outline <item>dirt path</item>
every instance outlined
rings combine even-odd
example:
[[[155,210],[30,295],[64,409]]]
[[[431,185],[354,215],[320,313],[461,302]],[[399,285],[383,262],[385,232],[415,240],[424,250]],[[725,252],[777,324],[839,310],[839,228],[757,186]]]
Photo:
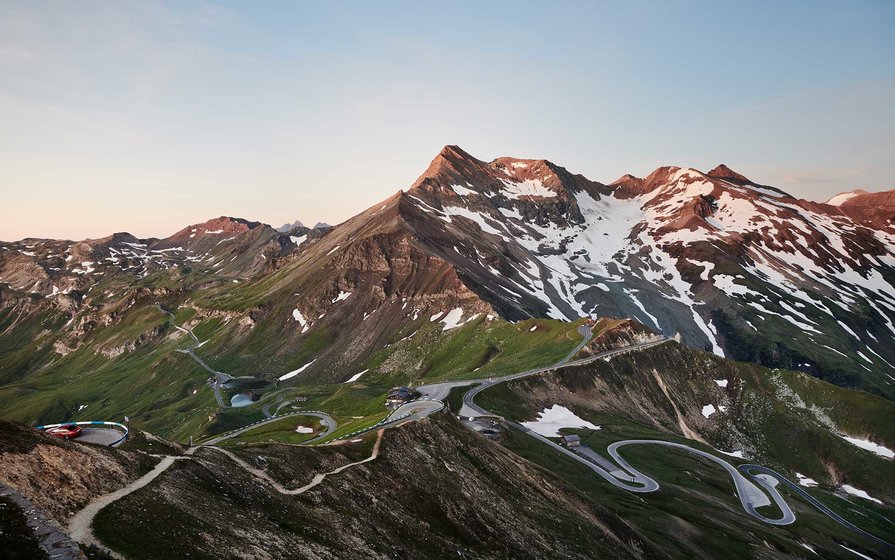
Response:
[[[373,461],[378,457],[380,446],[384,433],[384,429],[380,429],[377,434],[377,438],[371,454],[368,458],[352,463],[344,465],[326,473],[319,473],[315,475],[310,483],[299,488],[291,489],[286,488],[278,482],[270,477],[265,471],[255,468],[228,450],[218,447],[208,447],[225,455],[256,477],[266,481],[278,492],[285,495],[299,495],[313,488],[323,482],[327,476],[337,474],[351,467]]]
[[[95,498],[69,520],[67,527],[67,532],[73,540],[85,545],[95,545],[101,548],[116,558],[124,558],[118,554],[104,546],[97,540],[92,530],[92,524],[95,517],[101,509],[114,502],[147,485],[169,468],[176,460],[190,458],[186,456],[167,456],[162,459],[151,471],[128,485],[108,494]],[[187,451],[188,454],[195,449],[195,447]]]

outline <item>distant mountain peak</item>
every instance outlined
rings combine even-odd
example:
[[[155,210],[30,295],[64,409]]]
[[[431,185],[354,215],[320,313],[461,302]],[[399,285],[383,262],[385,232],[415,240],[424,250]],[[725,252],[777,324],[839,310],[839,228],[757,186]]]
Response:
[[[852,199],[860,195],[868,194],[867,191],[860,189],[855,189],[855,190],[843,192],[837,194],[825,202],[826,204],[834,206],[840,206],[847,201]]]
[[[462,177],[474,176],[483,172],[487,173],[487,164],[475,158],[456,145],[446,145],[431,162],[429,166],[418,178],[411,187],[411,190],[425,187],[435,182],[456,180]]]
[[[317,222],[313,227],[312,229],[328,229],[333,227],[333,226],[327,223],[323,222]]]
[[[278,232],[283,233],[290,231],[296,228],[304,228],[306,227],[300,220],[296,220],[291,223],[286,223],[276,229]]]
[[[250,221],[242,218],[234,217],[223,216],[206,221],[203,223],[191,225],[184,228],[166,239],[171,241],[191,239],[208,235],[213,235],[236,234],[251,230],[264,225],[260,222]]]
[[[543,159],[526,159],[511,157],[499,157],[488,162],[477,159],[457,146],[448,145],[433,159],[427,170],[416,180],[411,189],[449,198],[478,195],[489,196],[503,196],[510,199],[521,198],[527,199],[566,198],[570,196],[569,187],[574,191],[598,185],[579,175],[574,175],[562,167]]]
[[[456,158],[463,159],[470,159],[474,160],[476,159],[463,149],[456,145],[445,145],[439,153],[437,157],[452,159]]]
[[[752,183],[749,179],[743,175],[731,169],[726,165],[722,163],[707,173],[707,176],[714,178],[732,180],[745,183]]]

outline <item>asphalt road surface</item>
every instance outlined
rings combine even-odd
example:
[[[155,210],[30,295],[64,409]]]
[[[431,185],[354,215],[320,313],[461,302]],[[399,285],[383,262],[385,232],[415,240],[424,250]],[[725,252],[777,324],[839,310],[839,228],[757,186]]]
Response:
[[[80,435],[72,441],[110,446],[124,436],[123,432],[108,428],[86,427],[82,427],[82,431]]]
[[[671,339],[664,339],[643,343],[609,351],[587,358],[573,361],[569,361],[589,340],[590,331],[588,331],[588,337],[571,353],[558,363],[552,366],[538,368],[518,373],[491,379],[480,380],[471,382],[481,384],[467,392],[463,399],[463,407],[458,414],[464,417],[495,416],[474,403],[474,398],[483,391],[497,384],[540,374],[568,367],[576,367],[621,354],[644,349],[668,342]]]
[[[507,424],[525,433],[584,465],[615,486],[630,492],[645,493],[658,490],[659,483],[633,467],[619,455],[618,448],[628,445],[656,445],[675,448],[692,453],[716,463],[726,470],[733,480],[741,504],[746,512],[763,522],[777,526],[792,524],[797,517],[777,489],[779,483],[794,491],[809,503],[841,525],[860,535],[894,551],[895,546],[863,530],[839,516],[793,482],[773,470],[756,465],[740,465],[739,470],[727,461],[715,455],[686,445],[658,440],[626,440],[613,443],[606,450],[615,463],[588,447],[579,447],[573,452],[515,422],[506,420]],[[480,383],[464,395],[464,405],[460,415],[470,417],[495,415],[475,404],[474,399],[477,394],[495,384],[565,367],[582,365],[620,353],[647,348],[668,341],[668,339],[629,347],[574,361],[569,361],[589,339],[556,365],[546,368],[539,368],[500,378],[438,384],[419,388],[428,390],[430,394],[445,399],[451,388]],[[776,505],[781,514],[779,518],[769,518],[756,509]],[[747,479],[740,471],[753,479]]]
[[[607,450],[614,463],[594,450],[586,447],[575,451],[566,448],[516,422],[506,421],[510,425],[584,465],[615,486],[626,491],[641,493],[653,492],[659,489],[658,482],[633,467],[619,455],[618,448],[628,445],[656,445],[675,448],[689,452],[714,462],[724,468],[732,478],[743,508],[751,515],[766,523],[777,525],[792,524],[795,520],[795,515],[777,491],[776,484],[762,478],[753,478],[770,494],[771,499],[754,483],[746,478],[729,462],[709,453],[681,444],[657,440],[628,440],[612,443]],[[658,340],[609,351],[584,359],[570,361],[590,339],[590,330],[578,330],[585,339],[571,353],[555,365],[486,380],[472,381],[466,384],[480,383],[465,393],[460,416],[466,417],[497,416],[474,403],[475,397],[484,390],[500,383],[540,374],[562,368],[578,366],[624,353],[641,350],[667,342],[669,339]],[[781,518],[770,518],[758,512],[757,508],[772,505],[772,499],[782,512]],[[426,389],[438,395],[444,394],[446,388],[436,385]]]
[[[556,364],[500,377],[438,383],[422,386],[417,389],[424,397],[401,405],[384,421],[368,429],[379,429],[379,436],[370,458],[338,468],[331,472],[317,475],[309,485],[298,489],[284,489],[263,472],[249,465],[228,451],[214,447],[218,443],[290,416],[316,416],[327,429],[306,444],[326,437],[336,429],[337,422],[326,413],[318,411],[297,411],[277,417],[269,417],[255,423],[211,439],[199,446],[188,449],[184,456],[164,457],[153,470],[124,488],[93,500],[70,520],[68,528],[72,538],[80,542],[100,545],[91,532],[92,519],[103,507],[148,484],[178,459],[187,459],[202,447],[210,446],[229,457],[257,476],[271,483],[277,491],[289,494],[299,494],[319,484],[325,477],[355,465],[375,460],[384,428],[397,426],[410,421],[418,420],[443,409],[445,400],[453,388],[479,384],[464,395],[461,416],[496,416],[475,404],[474,399],[480,392],[496,384],[540,374],[562,368],[583,365],[624,353],[645,349],[669,341],[662,339],[606,352],[580,360],[570,361],[591,339],[591,330],[585,325],[577,330],[584,340]],[[776,489],[778,483],[784,484],[840,524],[887,547],[893,546],[864,531],[838,516],[786,478],[772,470],[755,465],[741,465],[739,470],[725,460],[712,454],[681,444],[658,440],[626,440],[613,443],[606,450],[615,463],[587,446],[571,451],[515,422],[507,420],[506,423],[584,465],[615,486],[630,492],[644,493],[659,490],[658,482],[631,466],[618,452],[619,448],[630,445],[655,445],[680,449],[714,462],[726,470],[732,479],[743,508],[751,515],[764,522],[775,525],[786,525],[795,522],[795,515]],[[175,327],[189,334],[196,343],[185,351],[204,368],[215,375],[213,386],[218,403],[224,406],[218,385],[231,377],[212,369],[193,352],[200,342],[190,330]],[[108,444],[121,436],[117,431],[100,428],[86,428],[79,439],[86,442]],[[780,518],[768,518],[756,510],[774,504],[781,512]],[[270,416],[271,403],[264,407],[264,416]],[[277,413],[288,402],[278,403]],[[754,482],[743,476],[740,471],[751,477]]]
[[[233,377],[228,374],[216,370],[207,365],[197,354],[193,351],[201,345],[200,341],[190,329],[186,329],[173,323],[175,315],[158,305],[155,305],[159,310],[168,315],[174,328],[185,333],[195,341],[189,348],[175,351],[187,354],[203,368],[214,375],[214,379],[210,384],[217,402],[221,408],[227,408],[229,405],[225,403],[220,391],[220,385],[229,381]]]
[[[743,508],[754,517],[766,523],[776,525],[788,525],[795,521],[795,515],[776,489],[775,485],[762,478],[754,479],[770,494],[771,499],[751,481],[745,478],[732,464],[717,456],[689,446],[677,443],[658,440],[624,440],[612,444],[607,448],[607,452],[623,469],[639,479],[648,479],[648,477],[634,468],[618,454],[618,449],[623,446],[632,445],[656,445],[674,448],[688,452],[709,460],[719,465],[727,471],[733,481]],[[756,508],[772,505],[771,498],[783,514],[780,518],[770,518],[758,512]]]
[[[819,501],[797,484],[791,481],[779,473],[769,468],[751,464],[739,465],[739,470],[754,477],[759,476],[774,478],[789,489],[797,494],[823,513],[844,527],[894,551],[895,551],[895,546],[865,531],[843,518]]]
[[[324,412],[316,411],[297,411],[279,416],[273,417],[262,420],[241,428],[216,437],[205,442],[200,446],[213,446],[221,442],[245,433],[265,425],[282,420],[282,419],[295,416],[311,416],[319,418],[326,429],[317,436],[304,442],[305,445],[324,438],[333,432],[338,426],[337,422],[330,416]]]

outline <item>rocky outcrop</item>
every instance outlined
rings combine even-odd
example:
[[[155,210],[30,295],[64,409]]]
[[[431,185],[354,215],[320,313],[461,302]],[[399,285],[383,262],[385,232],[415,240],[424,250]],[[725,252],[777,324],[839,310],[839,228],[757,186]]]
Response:
[[[4,497],[14,502],[23,512],[28,528],[36,539],[48,558],[55,560],[86,560],[87,558],[78,544],[71,539],[58,522],[45,516],[42,510],[36,507],[20,492],[0,482],[0,497]]]
[[[60,441],[35,431],[31,428],[10,422],[0,422],[0,463],[3,467],[0,471],[0,482],[17,490],[55,521],[63,525],[69,517],[92,498],[115,490],[137,478],[143,460],[124,452],[111,450],[70,442]]]

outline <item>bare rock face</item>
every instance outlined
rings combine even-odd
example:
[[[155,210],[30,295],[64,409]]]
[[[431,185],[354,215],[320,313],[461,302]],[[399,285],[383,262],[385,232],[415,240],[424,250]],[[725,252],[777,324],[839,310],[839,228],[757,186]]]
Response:
[[[184,241],[209,235],[232,235],[242,233],[261,226],[261,222],[253,222],[239,218],[225,217],[224,216],[199,224],[188,226],[165,240],[173,242]]]
[[[845,215],[867,227],[883,231],[890,231],[895,224],[895,189],[889,191],[870,193],[859,189],[846,193],[842,193],[829,200],[827,204],[834,206]]]
[[[721,164],[716,167],[707,173],[707,176],[714,178],[727,180],[741,184],[746,184],[750,183],[749,179],[743,175],[734,171],[724,164]]]
[[[691,168],[660,167],[643,179],[628,175],[607,186],[594,183],[543,160],[500,158],[488,163],[478,160],[454,146],[447,146],[401,200],[401,216],[418,236],[423,247],[450,262],[465,283],[504,317],[512,320],[536,315],[569,320],[584,316],[632,317],[651,328],[669,335],[679,332],[687,344],[726,356],[805,371],[839,383],[892,394],[884,374],[895,375],[895,225],[890,193],[856,194],[835,207],[798,199],[778,189],[759,184],[721,164],[707,174]],[[872,356],[860,348],[871,345]]]
[[[0,471],[0,482],[16,489],[52,518],[64,526],[69,516],[85,505],[92,498],[116,490],[138,477],[138,464],[136,459],[127,454],[75,443],[58,441],[37,432],[28,427],[8,422],[0,422],[0,461],[4,467]]]

